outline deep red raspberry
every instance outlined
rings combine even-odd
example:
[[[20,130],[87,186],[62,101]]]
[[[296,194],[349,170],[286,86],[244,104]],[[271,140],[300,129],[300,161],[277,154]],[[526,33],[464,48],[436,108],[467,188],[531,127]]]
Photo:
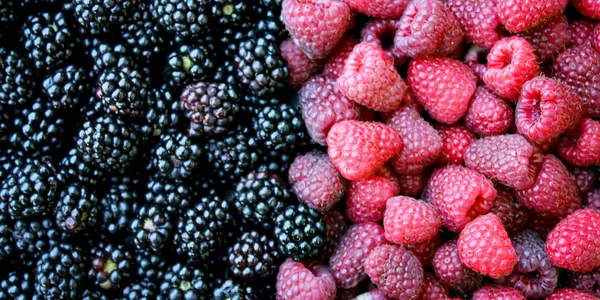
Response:
[[[600,122],[589,118],[584,118],[575,129],[568,132],[560,139],[558,147],[558,153],[560,157],[572,165],[581,166],[600,165]]]
[[[478,84],[483,84],[483,77],[487,68],[487,56],[490,50],[473,45],[466,51],[464,58],[464,63],[469,66],[476,77]]]
[[[579,189],[580,194],[584,195],[591,191],[596,185],[596,183],[600,177],[600,173],[597,169],[590,167],[569,167],[568,169],[575,179],[575,181]]]
[[[428,241],[438,234],[441,224],[441,220],[433,206],[426,202],[417,200],[413,198],[404,196],[399,196],[387,199],[383,223],[385,232],[385,236],[388,241],[401,245],[412,245]]]
[[[408,77],[409,83],[418,100],[434,119],[442,123],[449,124],[456,123],[466,112],[469,106],[469,102],[476,89],[476,78],[468,66],[456,60],[442,57],[428,57],[430,58],[414,59],[409,63]]]
[[[583,291],[571,288],[561,288],[552,293],[553,294],[546,298],[546,300],[596,300],[598,299],[594,296],[590,294]]]
[[[444,6],[442,2],[435,0],[414,0],[409,3],[400,20],[400,28],[396,33],[394,40],[395,46],[401,54],[411,57],[421,57],[431,55],[448,55],[454,53],[460,46],[463,37],[463,33],[458,22],[452,13]]]
[[[553,265],[562,268],[578,272],[588,272],[600,266],[600,234],[600,212],[590,209],[580,209],[560,221],[548,235],[546,243],[546,249],[549,258]]]
[[[289,79],[288,84],[294,88],[299,88],[313,75],[318,72],[323,63],[322,60],[312,59],[305,54],[300,47],[295,44],[292,39],[288,38],[280,44],[280,51],[285,60],[286,60],[289,71]]]
[[[592,38],[594,29],[596,24],[594,21],[583,18],[584,19],[578,19],[574,20],[569,23],[569,30],[571,38],[571,42],[572,46],[577,46],[586,44],[590,43]]]
[[[438,124],[435,127],[442,139],[443,144],[442,151],[437,163],[442,165],[451,164],[463,164],[464,160],[464,151],[476,138],[475,134],[463,125],[448,125]]]
[[[600,188],[597,188],[587,193],[585,203],[587,208],[593,209],[600,212]]]
[[[415,254],[423,266],[423,268],[428,268],[432,267],[433,259],[437,249],[442,245],[443,241],[440,235],[438,234],[429,240],[418,244],[412,245],[407,245],[406,248]]]
[[[533,211],[529,211],[529,220],[527,228],[533,229],[545,240],[549,233],[559,221],[559,219],[542,214],[537,213]]]
[[[393,156],[402,150],[402,140],[399,134],[393,129],[381,123],[372,122],[350,121],[342,121],[332,126],[327,138],[328,152],[331,161],[345,178],[352,180],[359,180],[373,174],[381,166]]]
[[[542,154],[521,135],[513,134],[493,136],[483,138],[473,142],[465,151],[465,163],[467,167],[475,170],[488,177],[515,189],[525,189],[530,187],[534,182],[542,161]]]
[[[479,86],[473,96],[465,118],[465,122],[468,127],[476,133],[483,136],[498,135],[506,133],[513,124],[513,108],[509,103],[496,95],[484,86]]]
[[[496,1],[478,0],[448,0],[445,4],[454,15],[460,24],[465,36],[466,40],[478,46],[490,49],[500,38],[499,33],[501,24],[497,14]]]
[[[497,285],[485,285],[476,291],[473,295],[472,300],[526,300],[522,293],[516,289],[510,287]]]
[[[340,40],[338,44],[334,50],[329,56],[326,61],[323,68],[323,74],[330,76],[336,79],[342,72],[345,65],[346,60],[354,48],[358,43],[357,39],[351,35],[347,34]]]
[[[426,121],[421,116],[418,112],[409,107],[403,107],[394,113],[388,123],[390,127],[397,131],[403,141],[403,148],[401,152],[391,160],[394,171],[399,174],[418,174],[422,173],[424,169],[434,163],[438,158],[441,153],[443,145],[441,138],[436,130]]]
[[[504,225],[507,232],[515,232],[521,230],[527,226],[528,218],[529,214],[527,209],[515,201],[513,193],[504,187],[497,187],[497,196],[495,200],[494,205],[490,211],[492,213],[499,217]]]
[[[339,90],[349,99],[374,110],[387,112],[394,111],[401,105],[402,98],[407,88],[405,83],[397,72],[391,59],[380,47],[374,44],[364,42],[356,45],[347,60],[341,75],[336,80]]]
[[[587,292],[596,296],[600,298],[600,268],[597,268],[587,273],[578,273],[575,272],[569,275],[569,283],[571,287]]]
[[[386,243],[383,227],[371,222],[351,226],[341,238],[330,260],[329,265],[332,274],[338,287],[344,289],[355,287],[359,282],[367,277],[364,267],[364,263],[369,253],[376,247]]]
[[[449,296],[448,290],[445,288],[435,276],[428,272],[424,272],[423,285],[421,291],[420,300],[436,300],[448,298]]]
[[[322,214],[322,218],[325,225],[326,244],[321,252],[319,257],[324,261],[328,261],[333,253],[341,237],[348,228],[348,220],[343,210],[335,206],[334,208]]]
[[[571,2],[577,10],[579,12],[583,15],[589,18],[596,19],[600,19],[600,1],[596,0],[572,0]]]
[[[578,124],[583,114],[583,103],[579,96],[568,86],[554,79],[543,77],[535,77],[524,84],[521,93],[515,112],[515,121],[518,131],[532,141],[539,142],[547,141],[556,137],[567,130],[572,128]]]
[[[560,160],[551,154],[548,154],[544,156],[541,168],[534,183],[530,188],[516,191],[517,200],[526,207],[537,212],[551,216],[561,218],[566,216],[572,207],[581,207],[581,200],[578,188],[574,179],[568,170]]]
[[[554,1],[540,0],[498,0],[497,8],[500,20],[508,31],[515,33],[521,32],[532,29],[537,26],[542,24],[563,13],[568,2],[568,0],[558,0]]]
[[[518,34],[518,36],[522,37],[528,41],[532,47],[538,59],[538,62],[543,63],[551,61],[556,55],[570,43],[571,39],[569,28],[569,24],[566,17],[563,14],[544,24],[527,31]]]
[[[474,270],[479,273],[495,278],[506,276],[512,273],[513,269],[517,262],[517,257],[514,249],[506,231],[500,219],[495,214],[489,214],[478,217],[465,226],[459,237],[457,244],[460,258],[466,266]]]
[[[299,93],[299,97],[304,121],[308,132],[312,139],[317,143],[325,146],[328,132],[333,125],[343,120],[358,120],[361,115],[361,108],[354,102],[346,98],[338,89],[335,80],[331,77],[324,75],[319,75],[311,78],[303,85]]]
[[[444,285],[453,290],[465,293],[473,290],[480,286],[483,280],[483,276],[468,268],[464,265],[460,258],[456,240],[451,240],[438,248],[433,259],[433,264],[434,270],[438,278]]]
[[[423,282],[423,267],[415,255],[399,246],[391,245],[381,245],[372,250],[369,254],[364,264],[366,272],[372,281],[385,295],[394,299],[413,299],[419,296]]]
[[[593,45],[596,50],[599,51],[600,51],[600,25],[596,25],[596,26],[594,29],[592,40]]]
[[[347,4],[339,0],[284,0],[282,4],[281,16],[290,35],[298,46],[311,58],[316,59],[321,59],[325,58],[333,51],[337,44],[344,35],[353,25],[355,15]]]
[[[480,215],[489,212],[493,206],[496,193],[493,183],[477,172],[460,166],[448,166],[436,170],[431,177],[427,185],[427,191],[425,196],[425,200],[430,202],[436,209],[442,220],[444,225],[452,232],[460,232],[464,227],[468,223]]]
[[[395,186],[393,182],[383,177],[374,175],[362,180],[351,182],[349,188],[346,198],[346,211],[350,220],[357,224],[367,222],[378,222],[383,220],[386,203],[387,199],[391,198],[399,193],[399,187]]]
[[[536,76],[540,72],[535,55],[531,46],[526,40],[520,37],[515,36],[504,38],[497,42],[491,50],[487,57],[488,67],[483,78],[486,85],[495,93],[501,97],[508,100],[516,101],[519,97],[521,89],[524,83]]]
[[[401,174],[397,176],[400,182],[400,195],[409,196],[414,197],[420,195],[424,188],[428,180],[428,176],[430,174],[427,170],[420,174]]]
[[[399,20],[389,19],[373,19],[362,28],[361,35],[361,42],[368,42],[373,43],[382,48],[384,48],[384,50],[388,56],[392,57],[396,66],[402,65],[406,61],[406,57],[400,53],[393,43],[393,40],[396,32],[399,28],[400,24]],[[387,41],[391,41],[390,46],[385,45]]]
[[[351,8],[357,11],[372,17],[389,18],[396,18],[400,17],[406,8],[410,0],[344,0]]]
[[[333,277],[327,268],[317,261],[297,262],[289,258],[280,266],[277,278],[276,288],[277,290],[277,300],[307,299],[335,299],[336,287]]]

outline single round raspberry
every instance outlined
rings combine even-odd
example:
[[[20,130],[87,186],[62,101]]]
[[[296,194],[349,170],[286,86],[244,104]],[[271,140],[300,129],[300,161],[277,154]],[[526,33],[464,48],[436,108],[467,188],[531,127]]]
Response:
[[[483,136],[500,135],[508,132],[513,123],[513,108],[509,103],[496,95],[488,88],[484,86],[477,87],[477,89],[471,100],[469,108],[466,114],[465,123],[473,132]]]
[[[346,199],[346,211],[349,219],[356,224],[368,222],[378,222],[383,220],[386,206],[386,201],[399,193],[399,187],[394,185],[394,182],[384,177],[374,175],[362,180],[350,182]]]
[[[600,298],[600,268],[597,268],[587,273],[578,273],[575,272],[569,275],[569,285],[574,288],[590,293]]]
[[[388,56],[392,57],[396,66],[399,66],[406,62],[406,57],[401,54],[394,44],[393,41],[396,31],[400,29],[400,24],[399,20],[391,19],[373,19],[364,26],[361,32],[361,42],[367,42],[372,43],[382,48]]]
[[[461,165],[464,161],[464,151],[476,138],[475,134],[463,125],[449,125],[437,124],[435,127],[442,139],[443,147],[437,163],[442,165],[453,164]]]
[[[422,193],[431,173],[427,170],[420,174],[401,174],[397,176],[400,182],[400,195],[409,196],[414,197],[419,195]]]
[[[600,122],[589,118],[584,118],[575,129],[569,131],[560,138],[558,146],[558,153],[560,157],[570,164],[577,166],[583,166],[600,165]]]
[[[387,18],[396,18],[400,17],[406,8],[410,1],[411,0],[376,0],[372,1],[368,0],[344,0],[351,8],[357,11],[372,17]]]
[[[435,276],[428,272],[424,272],[423,285],[421,291],[420,300],[428,300],[445,299],[449,297],[448,290],[440,282]]]
[[[328,57],[323,67],[323,74],[337,79],[342,72],[346,61],[353,49],[358,43],[357,39],[351,35],[347,34],[341,39],[336,47],[332,53]]]
[[[432,267],[433,258],[437,249],[441,246],[443,242],[441,237],[439,233],[434,236],[434,237],[427,241],[418,244],[410,245],[406,245],[406,248],[415,254],[423,266],[424,269]]]
[[[277,276],[277,280],[276,287],[278,300],[307,299],[315,299],[332,300],[335,298],[336,290],[334,279],[328,269],[317,261],[296,262],[289,257],[280,267]]]
[[[547,22],[547,23],[525,32],[519,33],[518,36],[522,37],[530,43],[540,63],[550,62],[557,54],[569,44],[571,37],[569,30],[569,24],[565,15],[561,15]]]
[[[569,22],[569,32],[571,37],[570,44],[574,47],[590,43],[593,35],[594,29],[596,25],[596,22],[585,18],[573,20]]]
[[[574,178],[577,185],[579,189],[580,195],[585,195],[592,190],[593,190],[596,185],[596,183],[600,178],[600,171],[594,168],[590,167],[568,167],[569,171]]]
[[[571,2],[578,12],[585,16],[589,18],[596,19],[600,19],[600,1],[596,0],[572,0]]]
[[[516,1],[508,0],[498,0],[497,7],[500,20],[507,30],[511,32],[516,33],[529,30],[552,19],[553,18],[562,14],[563,13],[568,2],[568,0],[547,1],[545,0],[520,0]]]
[[[305,54],[300,47],[295,44],[292,39],[288,38],[280,44],[280,51],[282,56],[286,60],[289,72],[289,85],[293,88],[299,88],[314,74],[318,72],[322,64],[322,60],[312,59]]]
[[[509,287],[505,286],[493,285],[485,285],[476,291],[473,295],[472,300],[526,300],[522,293],[516,289]]]
[[[463,31],[464,31],[466,40],[478,46],[489,49],[501,38],[499,34],[501,27],[500,21],[497,15],[496,1],[478,0],[450,0],[445,3],[448,8],[454,15],[460,24]]]
[[[451,240],[438,248],[433,259],[433,267],[436,275],[443,284],[452,290],[464,292],[469,292],[480,286],[483,280],[483,276],[468,268],[464,265],[460,258],[456,240]]]
[[[593,209],[600,212],[600,188],[597,188],[587,193],[585,201],[585,207],[588,208]]]
[[[562,288],[553,292],[550,296],[545,299],[547,300],[598,300],[595,296],[580,290],[571,288]]]
[[[321,252],[320,257],[323,261],[327,262],[330,258],[334,251],[340,239],[349,226],[348,223],[348,219],[344,213],[342,209],[337,208],[333,208],[322,215],[322,219],[325,224],[325,229],[326,243]]]
[[[496,187],[497,195],[494,201],[494,205],[490,211],[492,213],[499,217],[504,225],[507,232],[515,232],[521,230],[527,226],[529,213],[527,209],[516,202],[513,192],[504,187]]]
[[[433,206],[426,202],[417,200],[406,196],[400,196],[387,199],[383,223],[385,232],[385,236],[388,241],[401,245],[414,244],[422,243],[431,239],[436,236],[441,226],[441,220]]]
[[[367,257],[364,263],[365,271],[368,275],[373,283],[387,296],[396,299],[412,299],[417,297],[420,293],[423,282],[423,267],[415,255],[399,246],[391,245],[381,245],[372,250]]]

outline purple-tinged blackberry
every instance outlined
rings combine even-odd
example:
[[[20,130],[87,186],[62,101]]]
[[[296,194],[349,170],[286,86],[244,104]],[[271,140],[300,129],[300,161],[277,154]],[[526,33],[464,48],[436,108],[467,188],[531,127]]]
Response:
[[[6,277],[0,281],[0,299],[17,299],[22,300],[29,299],[33,299],[35,291],[34,282],[34,277],[31,273],[27,272],[22,272],[13,271],[8,273]]]
[[[208,136],[224,134],[230,126],[234,122],[234,118],[239,111],[239,96],[236,89],[224,83],[208,83],[200,82],[193,85],[187,86],[183,91],[180,102],[180,108],[184,110],[189,120],[191,121],[188,133],[191,136]]]
[[[166,30],[182,39],[187,39],[191,40],[200,37],[209,31],[210,12],[211,4],[209,0],[153,0],[151,8],[153,16]]]
[[[275,239],[266,234],[254,230],[243,233],[229,249],[228,254],[229,269],[234,277],[247,279],[254,278],[266,278],[275,274],[278,268],[281,259]]]
[[[253,127],[256,132],[258,141],[263,144],[266,149],[280,152],[284,151],[290,153],[306,145],[308,138],[305,125],[299,110],[285,103],[282,104],[263,107],[257,114],[253,120]]]
[[[77,40],[74,30],[67,17],[61,12],[54,14],[45,12],[29,17],[24,27],[23,32],[25,43],[25,49],[27,50],[29,57],[33,62],[36,68],[46,71],[53,70],[60,66],[70,59],[73,54]]]
[[[119,27],[119,25],[125,23],[128,19],[134,6],[136,5],[136,1],[132,0],[72,0],[74,8],[75,15],[80,26],[87,32],[93,35],[104,34],[110,33]]]
[[[42,254],[48,251],[50,247],[58,243],[63,243],[68,236],[64,233],[60,231],[56,225],[54,218],[49,216],[46,216],[41,218],[29,220],[19,220],[15,222],[13,230],[13,236],[16,248],[23,254],[26,256],[30,256],[37,260],[41,257]]]
[[[158,25],[152,16],[152,12],[150,9],[150,5],[144,2],[137,2],[129,21],[122,23],[120,31],[124,40],[130,47],[134,55],[147,61],[149,61],[154,55],[158,54],[162,51],[165,44],[164,35]]]
[[[213,290],[213,296],[215,300],[251,300],[268,299],[263,295],[259,293],[259,291],[251,285],[245,282],[240,282],[229,279],[224,281],[218,286]]]
[[[37,88],[36,72],[34,72],[33,66],[28,59],[15,50],[9,50],[5,48],[0,48],[0,104],[7,107],[11,106],[21,106],[34,100],[34,94]]]
[[[189,299],[206,300],[211,298],[208,297],[210,288],[205,275],[204,271],[197,267],[181,263],[177,263],[169,268],[160,284],[160,294],[167,299]]]
[[[99,287],[105,290],[119,290],[128,283],[132,275],[134,260],[134,253],[128,249],[122,244],[115,245],[107,242],[99,242],[91,247],[91,267],[88,273],[89,278]]]
[[[280,252],[285,256],[291,257],[295,260],[301,260],[309,258],[317,257],[320,251],[326,243],[325,228],[325,224],[320,216],[319,212],[305,205],[300,204],[288,206],[275,216],[275,235],[277,239]]]
[[[157,299],[159,294],[157,289],[151,280],[144,279],[146,280],[134,283],[127,286],[123,289],[122,298],[120,299],[127,300],[150,300]]]
[[[165,208],[169,213],[178,212],[183,212],[196,200],[197,196],[195,192],[190,185],[185,182],[174,182],[160,178],[154,177],[148,181],[145,197],[147,202],[150,204],[158,205]]]
[[[36,281],[35,287],[38,295],[46,299],[78,299],[83,286],[87,262],[86,256],[80,248],[68,244],[60,243],[52,246],[48,252],[44,253],[37,262],[35,271]]]
[[[148,94],[146,80],[142,73],[130,67],[117,68],[105,70],[100,76],[97,83],[97,87],[95,93],[96,98],[109,108],[113,112],[120,115],[124,115],[134,117],[141,115],[144,109],[147,99]]]
[[[578,273],[576,272],[568,273],[568,280],[569,286],[592,294],[600,298],[600,267],[586,273]]]
[[[139,182],[128,176],[119,176],[117,180],[113,182],[109,182],[105,194],[99,197],[99,209],[100,213],[98,217],[99,228],[103,232],[110,235],[118,235],[123,234],[129,231],[129,226],[133,217],[138,210],[138,195],[137,186]]]
[[[97,167],[90,162],[91,159],[77,150],[77,148],[71,148],[62,160],[59,166],[59,169],[61,173],[71,180],[78,180],[90,186],[95,186],[100,183],[104,182],[106,174],[104,170]]]
[[[142,278],[151,282],[158,282],[159,279],[162,279],[167,268],[167,264],[169,260],[167,256],[161,253],[159,254],[144,250],[137,250],[134,257],[135,259],[135,263],[133,272],[134,276],[138,278]]]
[[[164,88],[157,88],[150,90],[148,96],[148,103],[139,130],[142,137],[145,141],[153,140],[164,134],[174,131],[178,128],[180,121],[180,111],[178,102],[172,94],[171,92]]]
[[[135,244],[138,249],[146,249],[158,252],[168,243],[171,237],[171,232],[173,228],[169,214],[164,211],[161,207],[154,205],[148,205],[146,206],[141,206],[134,216],[130,225],[130,228],[134,235],[134,240]]]
[[[192,45],[183,44],[185,45],[180,45],[167,56],[167,64],[165,68],[165,78],[170,86],[178,88],[191,84],[209,79],[214,67],[214,60],[211,54],[213,51],[205,44]]]
[[[43,82],[43,91],[55,108],[73,108],[85,101],[83,100],[91,94],[91,86],[87,75],[87,71],[82,67],[79,67],[75,65],[70,65],[57,70],[47,76]]]
[[[0,261],[3,265],[7,265],[15,253],[15,247],[13,237],[9,225],[4,222],[0,224]]]
[[[193,174],[198,165],[202,152],[201,148],[189,137],[180,133],[164,134],[152,152],[152,166],[156,171],[159,176],[176,181],[182,181],[190,178]]]
[[[76,232],[95,227],[99,212],[98,205],[98,201],[94,193],[79,182],[73,182],[65,187],[61,193],[55,209],[56,221],[60,229],[67,232]]]

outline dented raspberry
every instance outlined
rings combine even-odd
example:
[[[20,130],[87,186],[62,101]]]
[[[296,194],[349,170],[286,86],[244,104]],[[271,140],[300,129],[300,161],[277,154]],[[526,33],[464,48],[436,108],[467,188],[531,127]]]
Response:
[[[289,258],[280,266],[277,278],[276,288],[277,290],[277,300],[307,299],[335,299],[336,289],[335,283],[331,274],[327,268],[316,261],[303,262],[297,262]]]
[[[389,19],[373,19],[362,28],[361,35],[361,42],[367,42],[372,43],[382,48],[383,48],[383,41],[392,40],[392,45],[384,49],[388,56],[392,57],[396,66],[402,65],[406,61],[406,57],[402,55],[393,43],[395,33],[399,30],[400,24],[399,20]]]
[[[576,128],[568,132],[560,139],[558,147],[558,153],[560,157],[569,163],[576,166],[587,166],[600,164],[600,122],[589,118],[584,118]]]

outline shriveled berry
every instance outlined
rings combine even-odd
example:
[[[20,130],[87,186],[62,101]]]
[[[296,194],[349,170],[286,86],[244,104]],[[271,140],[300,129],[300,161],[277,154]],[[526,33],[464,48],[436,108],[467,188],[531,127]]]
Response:
[[[400,27],[400,22],[396,19],[373,19],[362,28],[361,33],[361,42],[367,42],[372,43],[382,48],[388,56],[392,57],[396,66],[402,65],[406,61],[406,57],[402,55],[393,43],[393,39],[395,35],[396,31],[398,31]],[[384,45],[384,41],[392,40],[391,46]]]
[[[504,187],[496,187],[497,195],[494,201],[494,205],[490,211],[492,213],[499,217],[504,225],[507,232],[509,233],[521,230],[527,226],[529,213],[527,209],[516,201],[513,192]]]

